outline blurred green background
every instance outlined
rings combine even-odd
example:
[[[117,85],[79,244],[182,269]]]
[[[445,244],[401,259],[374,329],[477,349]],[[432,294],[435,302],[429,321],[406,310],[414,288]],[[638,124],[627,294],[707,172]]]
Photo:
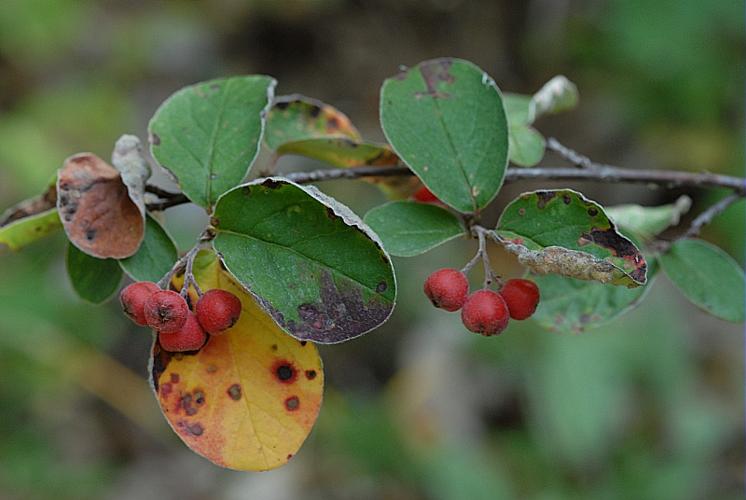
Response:
[[[145,380],[150,336],[124,320],[115,302],[96,308],[76,299],[66,279],[63,261],[64,237],[59,233],[18,254],[0,256],[0,499],[503,499],[742,499],[744,466],[743,325],[727,324],[693,309],[661,275],[644,305],[605,327],[577,336],[554,335],[527,322],[514,324],[499,338],[482,338],[466,333],[455,316],[430,308],[420,284],[433,268],[459,266],[475,251],[472,243],[457,240],[421,258],[396,261],[401,301],[391,321],[363,339],[321,349],[327,372],[326,398],[317,425],[301,452],[285,468],[262,474],[224,471],[188,451],[168,427]],[[40,192],[65,157],[83,150],[107,158],[118,135],[129,132],[144,137],[147,121],[161,100],[183,85],[227,74],[266,73],[279,79],[278,94],[298,92],[325,100],[345,111],[369,139],[383,139],[377,121],[378,89],[383,80],[399,67],[444,54],[470,59],[489,72],[503,90],[531,94],[553,75],[563,73],[578,84],[582,101],[575,112],[541,119],[536,128],[599,161],[635,168],[668,168],[744,175],[744,3],[726,0],[579,0],[475,1],[455,0],[171,1],[3,0],[0,4],[0,208]],[[723,193],[575,183],[571,185],[604,204],[627,202],[660,205],[686,193],[694,198],[694,214]],[[731,208],[703,234],[743,263],[745,203]],[[372,185],[346,182],[322,186],[361,214],[384,198]],[[183,248],[196,237],[204,220],[198,210],[182,207],[167,212],[167,225]],[[494,264],[508,276],[521,273],[512,260],[495,253]],[[526,183],[505,188],[488,220],[510,196],[535,185]],[[287,168],[319,168],[309,160],[283,160]],[[559,159],[548,154],[542,164],[560,165]]]

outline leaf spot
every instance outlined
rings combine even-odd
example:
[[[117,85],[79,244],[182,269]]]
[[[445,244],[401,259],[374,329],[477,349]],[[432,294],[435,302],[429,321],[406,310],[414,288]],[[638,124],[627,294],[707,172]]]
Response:
[[[198,437],[202,435],[204,431],[204,429],[200,423],[188,424],[190,423],[183,423],[183,427],[185,427],[186,431],[193,436]]]
[[[296,381],[297,377],[297,371],[292,364],[285,360],[279,360],[274,364],[273,368],[273,372],[279,381],[286,384],[290,384]]]
[[[286,409],[290,411],[294,411],[298,410],[300,406],[300,402],[298,397],[296,396],[290,396],[292,397],[288,397],[285,401],[285,405]]]
[[[233,384],[228,388],[227,393],[232,400],[237,401],[241,399],[242,395],[242,390],[240,384],[235,383],[237,384]]]
[[[450,93],[440,92],[437,87],[439,83],[443,82],[450,84],[455,82],[454,76],[450,73],[451,61],[447,59],[441,59],[428,62],[420,66],[420,72],[427,88],[427,93],[422,93],[418,92],[415,97],[422,97],[424,94],[434,98],[446,99],[450,97]]]
[[[538,199],[537,203],[538,209],[542,209],[558,194],[554,191],[537,191],[536,194]]]

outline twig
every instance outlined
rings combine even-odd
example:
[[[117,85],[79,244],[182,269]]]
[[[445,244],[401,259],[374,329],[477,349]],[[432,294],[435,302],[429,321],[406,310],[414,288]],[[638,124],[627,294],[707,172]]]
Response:
[[[179,205],[187,203],[190,201],[186,196],[182,194],[178,194],[178,195],[163,201],[154,202],[146,204],[146,208],[150,211],[162,211],[168,208]]]
[[[560,143],[557,139],[551,137],[546,140],[546,148],[549,150],[559,154],[563,158],[573,164],[578,168],[595,168],[599,166],[608,167],[608,165],[601,165],[594,162],[589,158],[572,149],[567,147]]]
[[[481,251],[478,250],[476,254],[470,260],[461,270],[462,275],[463,274],[468,274],[471,270],[481,258]]]
[[[205,240],[203,234],[198,242],[185,254],[177,260],[169,271],[157,283],[161,289],[167,289],[175,275],[183,269],[185,272],[184,282],[180,293],[185,297],[190,284],[194,285],[199,297],[202,293],[193,275],[193,263],[197,253],[204,247]]]
[[[168,289],[174,276],[182,269],[184,268],[186,261],[189,252],[183,256],[176,261],[172,267],[157,283],[158,287],[162,289]]]
[[[732,193],[709,207],[697,216],[691,223],[687,231],[683,234],[681,238],[692,238],[698,236],[702,228],[711,222],[716,217],[722,213],[730,206],[741,198],[738,194]]]
[[[202,297],[203,293],[196,280],[193,273],[193,266],[195,258],[202,246],[203,242],[201,241],[193,247],[187,255],[185,271],[185,277],[183,286],[181,292],[182,296],[186,296],[190,284],[194,287],[198,297]]]
[[[469,273],[479,260],[482,260],[484,272],[484,277],[483,288],[488,288],[496,277],[494,272],[491,267],[486,246],[486,236],[490,231],[479,225],[474,225],[472,228],[472,234],[476,235],[479,244],[477,252],[467,264],[462,268],[461,272],[465,274]]]
[[[161,188],[158,186],[150,184],[145,185],[145,191],[149,193],[157,195],[159,198],[170,199],[175,197],[182,196],[181,193],[174,192]]]
[[[483,288],[486,289],[492,284],[493,271],[490,264],[489,260],[489,256],[486,247],[486,240],[483,231],[480,231],[481,227],[477,227],[477,233],[479,245],[479,250],[482,257],[484,277],[483,284]]]

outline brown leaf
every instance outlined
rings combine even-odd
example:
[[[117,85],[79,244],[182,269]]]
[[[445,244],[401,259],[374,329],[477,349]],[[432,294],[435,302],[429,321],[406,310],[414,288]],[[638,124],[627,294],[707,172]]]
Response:
[[[144,218],[138,207],[131,199],[118,171],[103,160],[90,153],[79,153],[67,159],[59,173],[57,187],[57,208],[65,230],[70,241],[83,252],[98,258],[123,258],[131,256],[137,251],[144,235]]]

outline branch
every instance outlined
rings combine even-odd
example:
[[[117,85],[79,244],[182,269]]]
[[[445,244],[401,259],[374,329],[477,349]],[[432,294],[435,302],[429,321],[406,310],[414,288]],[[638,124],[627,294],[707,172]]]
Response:
[[[608,183],[622,183],[664,186],[668,188],[681,187],[700,187],[729,189],[739,197],[746,197],[746,179],[737,177],[708,173],[694,173],[681,171],[659,170],[636,170],[610,166],[597,166],[585,169],[562,167],[509,168],[506,174],[505,184],[525,180],[557,180],[594,181]],[[367,166],[343,169],[323,169],[307,172],[296,172],[287,174],[283,177],[300,184],[304,184],[338,180],[348,180],[372,177],[398,177],[415,175],[410,169],[404,166]],[[160,202],[150,203],[147,206],[149,210],[161,210],[190,201],[182,194],[171,193],[172,197]]]
[[[149,193],[154,194],[160,198],[169,199],[173,198],[180,195],[180,193],[172,192],[155,185],[147,184],[145,187],[145,191]]]
[[[611,183],[650,184],[665,186],[669,188],[687,186],[730,189],[741,196],[746,196],[746,179],[718,174],[663,170],[638,170],[595,164],[593,168],[584,169],[561,167],[508,168],[505,179],[506,183],[524,180],[566,180],[595,181]],[[299,184],[345,179],[354,179],[370,177],[393,177],[414,175],[406,166],[378,166],[376,167],[360,167],[344,169],[325,169],[307,172],[289,173],[285,177]]]
[[[702,228],[711,222],[716,217],[722,213],[730,206],[741,198],[738,194],[732,193],[711,206],[698,215],[691,223],[689,229],[685,232],[681,238],[692,238],[698,236]]]
[[[146,208],[150,211],[162,211],[168,208],[179,205],[188,203],[190,201],[185,195],[178,193],[173,193],[172,192],[173,196],[165,200],[146,204]]]
[[[596,168],[600,166],[608,167],[608,165],[602,165],[595,163],[589,158],[581,154],[576,151],[565,146],[553,137],[549,137],[546,142],[546,148],[551,151],[557,153],[562,157],[579,168]]]

